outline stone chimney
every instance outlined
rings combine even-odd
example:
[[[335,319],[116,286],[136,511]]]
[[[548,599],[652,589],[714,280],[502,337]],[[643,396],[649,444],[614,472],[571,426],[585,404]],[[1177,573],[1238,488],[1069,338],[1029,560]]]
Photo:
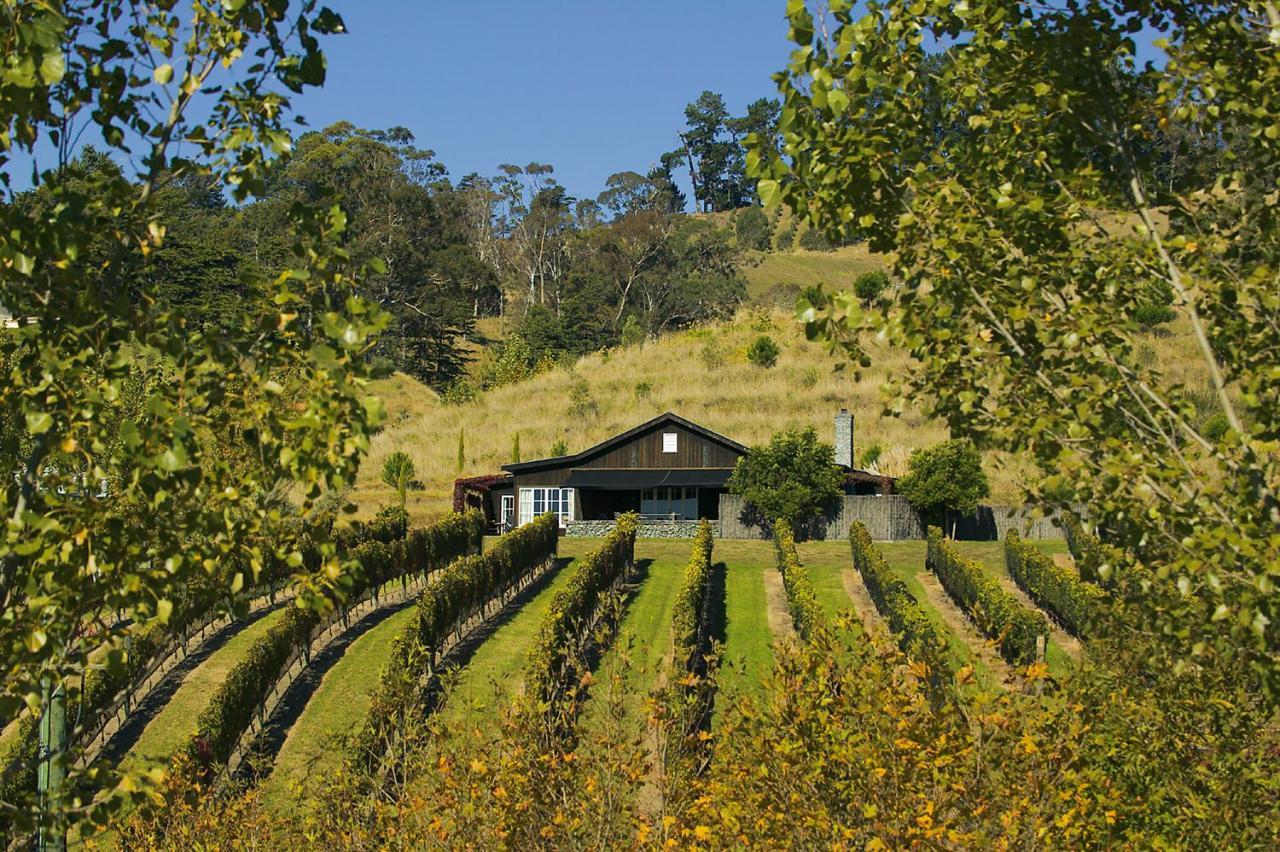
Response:
[[[841,408],[835,417],[834,432],[835,464],[851,468],[854,466],[854,439],[853,435],[854,419],[847,409]]]

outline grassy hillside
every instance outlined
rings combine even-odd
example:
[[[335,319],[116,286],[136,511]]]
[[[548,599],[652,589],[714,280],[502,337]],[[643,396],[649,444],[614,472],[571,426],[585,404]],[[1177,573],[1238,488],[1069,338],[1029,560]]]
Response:
[[[796,296],[804,287],[819,283],[827,284],[829,288],[846,289],[851,287],[855,278],[863,272],[888,266],[883,259],[871,253],[865,245],[860,244],[841,248],[830,252],[797,249],[787,252],[752,253],[748,265],[742,271],[748,283],[748,297],[752,303],[788,308],[793,304]]]

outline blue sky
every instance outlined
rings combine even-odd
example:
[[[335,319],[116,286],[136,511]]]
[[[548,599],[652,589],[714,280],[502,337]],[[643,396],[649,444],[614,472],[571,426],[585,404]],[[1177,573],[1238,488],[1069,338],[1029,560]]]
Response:
[[[327,85],[294,99],[295,110],[315,129],[344,118],[364,128],[408,127],[422,147],[433,149],[455,178],[473,171],[490,176],[501,163],[552,163],[558,179],[575,197],[596,197],[610,174],[627,169],[642,171],[676,145],[675,132],[684,125],[683,108],[706,88],[723,94],[731,111],[740,113],[751,100],[776,94],[771,75],[785,66],[789,51],[784,0],[540,0],[536,2],[412,2],[408,0],[328,0],[343,17],[350,32],[322,42],[329,61]]]

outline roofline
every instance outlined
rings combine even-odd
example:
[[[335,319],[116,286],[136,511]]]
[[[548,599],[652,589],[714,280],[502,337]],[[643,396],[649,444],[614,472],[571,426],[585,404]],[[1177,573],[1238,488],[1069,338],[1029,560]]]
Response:
[[[547,466],[562,466],[575,463],[626,441],[662,422],[667,421],[673,422],[693,432],[743,454],[749,451],[747,447],[735,441],[692,422],[672,412],[666,412],[635,427],[575,454],[523,462],[505,464],[500,467],[504,470],[513,473],[531,470]]]

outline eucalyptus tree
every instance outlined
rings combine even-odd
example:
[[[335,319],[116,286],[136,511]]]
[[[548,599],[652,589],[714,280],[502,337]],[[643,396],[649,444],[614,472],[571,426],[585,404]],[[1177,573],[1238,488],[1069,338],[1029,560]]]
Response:
[[[863,362],[862,333],[876,331],[909,348],[914,366],[891,390],[894,411],[915,398],[948,423],[953,434],[1033,459],[1044,475],[1027,487],[1030,499],[1082,512],[1115,550],[1103,573],[1118,578],[1145,617],[1135,645],[1172,651],[1176,671],[1227,672],[1274,698],[1280,681],[1280,235],[1277,227],[1280,154],[1280,16],[1274,3],[1110,2],[1027,4],[998,0],[870,2],[857,14],[849,0],[834,0],[819,20],[798,0],[787,7],[796,50],[778,81],[785,100],[783,153],[757,142],[749,161],[767,203],[784,202],[836,241],[856,228],[894,260],[892,304],[885,311],[864,309],[854,294],[811,293],[801,308],[811,334],[843,344]],[[1192,404],[1197,391],[1138,353],[1138,311],[1157,289],[1169,292],[1195,357],[1189,369],[1209,391],[1205,405]],[[1160,180],[1160,130],[1175,125],[1213,143],[1217,156],[1199,182]],[[1142,60],[1138,40],[1155,40],[1160,61]],[[946,47],[946,61],[929,62],[938,46]],[[1211,417],[1227,428],[1207,429]]]
[[[288,210],[290,263],[252,282],[269,294],[271,309],[206,332],[196,317],[167,308],[152,268],[167,242],[157,206],[167,189],[201,181],[211,202],[224,192],[241,203],[266,189],[271,168],[290,151],[289,96],[323,82],[325,65],[317,37],[343,31],[341,18],[314,3],[253,0],[182,6],[163,0],[66,0],[3,4],[0,15],[6,70],[0,77],[0,179],[9,190],[19,172],[29,176],[40,203],[0,206],[0,300],[24,323],[0,340],[0,515],[0,646],[3,657],[0,720],[28,713],[55,719],[60,697],[74,710],[92,652],[109,668],[122,665],[130,633],[184,617],[192,588],[204,585],[233,598],[273,559],[293,567],[298,606],[328,608],[348,584],[351,571],[322,540],[319,570],[304,569],[298,531],[270,495],[288,489],[304,513],[324,494],[351,484],[383,409],[367,388],[366,356],[384,317],[354,294],[361,272],[337,246],[347,225],[345,213],[321,196]],[[150,780],[105,764],[77,768],[76,729],[44,759],[50,780],[69,772],[65,785],[51,784],[42,804],[43,828],[53,831],[70,816],[101,816],[124,799],[149,793]],[[6,781],[29,766],[5,765],[5,819],[20,828],[35,821],[34,790]],[[85,138],[127,168],[72,169],[78,143]]]

